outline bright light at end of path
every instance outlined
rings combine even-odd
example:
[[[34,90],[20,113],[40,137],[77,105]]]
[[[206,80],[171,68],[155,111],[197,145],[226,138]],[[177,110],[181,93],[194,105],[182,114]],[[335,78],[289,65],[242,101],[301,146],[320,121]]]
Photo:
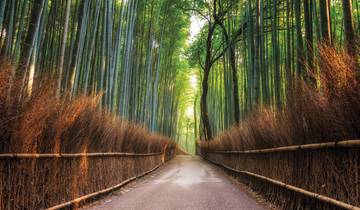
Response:
[[[196,90],[198,85],[198,80],[196,75],[192,74],[191,73],[189,80],[191,87]]]
[[[194,116],[194,111],[193,107],[188,107],[186,110],[185,114],[187,118],[193,118]]]
[[[189,44],[190,44],[194,41],[196,37],[200,32],[201,28],[204,26],[205,22],[205,20],[202,20],[198,18],[199,17],[193,15],[192,17],[191,15],[190,22],[191,20],[190,31]]]

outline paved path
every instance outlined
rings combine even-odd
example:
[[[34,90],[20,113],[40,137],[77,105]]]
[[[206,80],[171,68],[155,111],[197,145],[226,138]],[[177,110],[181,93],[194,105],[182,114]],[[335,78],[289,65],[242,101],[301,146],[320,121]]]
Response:
[[[130,189],[124,189],[116,195],[108,197],[90,207],[84,209],[89,210],[173,210],[203,210],[207,209],[216,210],[265,210],[265,208],[258,204],[245,193],[240,190],[238,186],[234,185],[224,174],[213,166],[198,157],[184,156],[178,156],[161,169],[158,175],[148,178],[144,181],[129,187]]]

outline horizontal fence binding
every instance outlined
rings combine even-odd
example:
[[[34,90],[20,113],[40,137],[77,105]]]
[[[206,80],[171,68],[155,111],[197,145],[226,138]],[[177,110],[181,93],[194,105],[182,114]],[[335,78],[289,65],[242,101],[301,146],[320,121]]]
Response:
[[[238,151],[205,151],[208,153],[230,154],[249,154],[266,153],[283,152],[287,152],[305,150],[314,150],[330,148],[355,148],[360,147],[360,140],[347,140],[349,141],[344,141],[332,142],[322,143],[310,144],[302,145],[288,146],[275,148],[265,149],[254,150]]]
[[[112,152],[110,153],[68,153],[40,154],[36,154],[16,153],[10,153],[0,154],[0,159],[29,159],[50,158],[72,158],[91,157],[98,157],[119,156],[157,156],[165,154],[163,152],[157,153],[148,153],[144,154],[132,153],[118,153]]]

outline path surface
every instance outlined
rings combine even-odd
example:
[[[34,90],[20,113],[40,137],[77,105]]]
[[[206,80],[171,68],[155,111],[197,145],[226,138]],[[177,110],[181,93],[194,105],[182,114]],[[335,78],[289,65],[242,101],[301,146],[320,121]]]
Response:
[[[213,166],[198,157],[184,156],[178,156],[156,174],[139,183],[129,187],[130,189],[124,189],[116,195],[108,197],[90,207],[84,208],[88,210],[170,210],[174,209],[185,210],[203,210],[207,209],[216,210],[231,210],[235,209],[242,210],[265,210],[265,208],[258,204],[244,192],[241,191],[238,186],[234,185],[224,174]]]

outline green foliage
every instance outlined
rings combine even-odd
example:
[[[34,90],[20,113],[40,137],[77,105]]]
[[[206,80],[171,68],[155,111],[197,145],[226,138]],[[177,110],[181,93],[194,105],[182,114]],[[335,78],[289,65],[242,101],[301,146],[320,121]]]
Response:
[[[1,1],[0,8],[0,44],[3,54],[11,58],[13,62],[19,66],[16,75],[23,78],[23,86],[31,90],[35,84],[41,81],[36,79],[42,74],[52,74],[59,84],[58,91],[63,97],[68,90],[74,98],[79,94],[90,95],[103,94],[100,109],[104,108],[130,121],[142,124],[151,131],[161,133],[173,138],[177,136],[177,122],[181,115],[178,107],[182,106],[179,95],[186,85],[180,82],[183,78],[184,71],[188,68],[187,63],[183,58],[183,50],[187,44],[189,21],[189,16],[177,8],[176,2],[169,0],[109,0],[103,1],[99,0],[55,1],[51,0],[33,1]],[[21,55],[30,55],[30,62],[27,56]],[[70,2],[69,9],[66,2]],[[70,15],[66,21],[66,15]]]
[[[244,1],[214,1],[195,1],[189,9],[192,14],[204,19],[207,23],[203,27],[195,40],[189,48],[186,53],[190,66],[199,69],[199,76],[203,71],[206,54],[206,40],[210,29],[209,24],[215,25],[214,4],[217,8],[218,24],[211,39],[211,51],[212,57],[216,57],[220,50],[229,47],[224,41],[226,33],[220,28],[221,23],[230,37],[236,37],[234,41],[236,72],[240,102],[241,118],[245,118],[250,112],[260,106],[266,106],[272,109],[281,109],[286,107],[288,91],[294,86],[294,82],[298,76],[308,82],[317,85],[318,69],[314,67],[314,57],[318,56],[318,42],[322,41],[322,31],[326,22],[331,23],[331,34],[332,44],[337,47],[342,47],[346,42],[344,20],[343,5],[345,1],[328,1],[330,5],[330,16],[326,19],[321,19],[323,5],[314,0],[308,0],[309,13],[305,13],[306,5],[303,1],[288,0],[284,1],[258,0]],[[208,83],[209,87],[209,93],[207,97],[208,113],[211,123],[211,128],[215,134],[234,125],[235,96],[234,91],[234,76],[231,72],[231,65],[232,57],[229,49],[212,67]],[[360,13],[358,1],[352,1],[352,12],[355,31],[359,29],[359,19]],[[242,33],[237,34],[241,27],[245,27]],[[203,127],[196,128],[202,133]],[[305,23],[308,18],[311,22]],[[226,14],[222,18],[221,14]]]
[[[346,46],[350,52],[352,40],[347,40],[351,31],[351,24],[344,24],[343,18],[353,17],[355,31],[359,32],[360,22],[359,1],[352,1],[352,15],[344,16],[343,5],[348,0],[338,1],[325,0],[320,2],[330,2],[330,17],[324,15],[323,5],[314,0],[308,0],[310,9],[306,10],[306,4],[293,0],[280,1],[262,0],[241,1],[237,0],[220,1],[216,0],[111,0],[107,1],[95,0],[59,1],[51,0],[11,1],[7,0],[0,3],[0,43],[1,53],[11,58],[18,67],[14,75],[21,78],[23,89],[30,91],[36,83],[40,82],[37,78],[43,74],[51,74],[58,82],[58,91],[62,98],[70,90],[72,96],[103,94],[100,108],[104,108],[130,121],[142,124],[151,131],[164,134],[175,139],[200,138],[203,131],[201,113],[210,119],[211,128],[216,134],[232,126],[258,106],[266,106],[272,109],[283,109],[286,105],[288,91],[293,87],[296,76],[317,85],[318,70],[312,62],[317,55],[318,42],[324,40],[324,25],[331,23],[331,38],[333,46]],[[194,41],[188,46],[190,21],[192,16],[202,19],[205,23]],[[201,89],[200,84],[208,84],[206,114],[200,108]],[[210,53],[210,71],[204,74],[206,59]],[[196,112],[193,117],[184,115],[190,106]],[[196,89],[190,82],[195,76],[198,82]],[[192,135],[181,135],[188,132]]]

